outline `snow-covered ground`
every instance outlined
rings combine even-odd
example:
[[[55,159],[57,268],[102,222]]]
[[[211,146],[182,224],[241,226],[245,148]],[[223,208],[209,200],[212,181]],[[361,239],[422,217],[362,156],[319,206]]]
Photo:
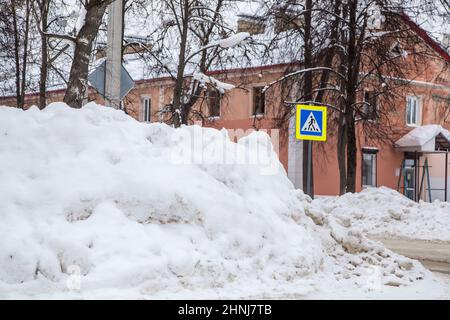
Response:
[[[314,204],[324,211],[338,219],[345,221],[350,225],[361,230],[364,234],[394,238],[407,238],[427,240],[431,240],[450,241],[450,203],[437,200],[431,203],[421,201],[418,203],[411,200],[394,190],[384,187],[378,188],[369,188],[357,193],[348,193],[339,197],[326,197],[314,200]]]
[[[350,227],[349,221],[324,209],[326,204],[313,202],[290,183],[272,148],[269,137],[263,133],[254,133],[233,144],[225,132],[193,126],[174,129],[166,125],[139,123],[122,112],[90,103],[80,110],[72,109],[61,103],[54,103],[42,111],[33,107],[26,111],[0,106],[0,298],[249,298],[253,297],[340,298],[448,298],[450,294],[447,287],[416,261],[400,256],[365,238],[361,231]],[[348,199],[346,212],[350,212],[355,204]]]

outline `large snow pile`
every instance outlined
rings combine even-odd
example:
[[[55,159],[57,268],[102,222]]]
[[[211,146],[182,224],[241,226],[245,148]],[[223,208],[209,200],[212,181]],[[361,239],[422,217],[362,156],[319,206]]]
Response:
[[[364,190],[359,193],[348,193],[338,197],[317,199],[313,202],[324,211],[339,219],[348,220],[351,225],[359,229],[364,233],[373,235],[396,238],[408,238],[428,240],[435,240],[450,241],[450,203],[437,200],[431,203],[421,201],[417,203],[413,201],[392,189],[384,187],[378,188],[369,188]]]
[[[91,103],[79,110],[72,109],[61,103],[55,103],[40,111],[34,107],[26,111],[0,106],[0,298],[30,297],[105,298],[170,298],[286,296],[290,295],[340,297],[378,294],[404,297],[408,294],[434,297],[442,294],[442,286],[417,262],[397,255],[366,239],[357,231],[348,227],[345,219],[335,218],[312,206],[312,202],[300,190],[294,190],[279,163],[267,135],[257,132],[235,143],[230,141],[225,130],[204,129],[194,126],[175,129],[165,125],[140,123],[121,112]],[[227,164],[220,163],[221,154],[227,154]],[[247,161],[260,152],[259,161]]]

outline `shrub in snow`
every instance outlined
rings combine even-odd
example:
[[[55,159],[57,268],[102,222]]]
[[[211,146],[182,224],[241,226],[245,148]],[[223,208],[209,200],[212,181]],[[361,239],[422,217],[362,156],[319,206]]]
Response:
[[[254,133],[236,143],[230,141],[226,132],[192,126],[175,129],[163,124],[139,123],[122,112],[91,103],[78,110],[72,109],[61,103],[54,103],[41,111],[34,107],[26,111],[0,106],[0,297],[10,297],[15,295],[65,293],[70,297],[201,297],[203,291],[207,297],[236,297],[256,295],[263,292],[302,293],[324,290],[339,291],[342,286],[366,290],[371,269],[375,267],[382,271],[377,281],[383,285],[396,279],[395,285],[408,286],[429,275],[415,260],[408,265],[396,255],[364,237],[344,219],[335,217],[292,186],[279,162],[267,135],[263,133]],[[176,156],[192,148],[196,151],[182,161]],[[243,161],[221,161],[218,152]],[[73,292],[67,283],[80,283],[80,290]],[[77,270],[79,278],[73,279],[72,270]],[[260,156],[253,162],[255,153]]]

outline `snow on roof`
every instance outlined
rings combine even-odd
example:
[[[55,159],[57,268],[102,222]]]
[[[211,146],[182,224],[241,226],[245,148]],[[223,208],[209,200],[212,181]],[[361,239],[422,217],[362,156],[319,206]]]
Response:
[[[414,21],[407,14],[403,12],[400,16],[407,25],[419,36],[434,50],[445,60],[450,64],[450,54],[447,47],[445,48],[443,37],[442,35],[442,40],[438,40],[433,32],[428,31],[431,29],[425,29]]]
[[[434,6],[429,6],[425,1],[419,0],[410,0],[405,8],[407,14],[419,28],[426,32],[428,36],[440,46],[448,52],[450,52],[450,46],[445,41],[446,35],[450,34],[450,29],[449,25],[450,21],[450,8],[445,6],[444,2],[435,1]]]
[[[415,128],[409,132],[403,137],[396,141],[395,146],[401,148],[415,148],[420,149],[416,151],[434,151],[435,144],[433,143],[430,145],[428,144],[440,134],[446,139],[450,145],[450,132],[442,127],[441,125],[423,125]]]
[[[251,36],[248,32],[240,32],[238,33],[233,35],[229,37],[211,42],[208,46],[212,46],[217,45],[223,48],[230,48],[235,46],[241,43],[245,40]]]

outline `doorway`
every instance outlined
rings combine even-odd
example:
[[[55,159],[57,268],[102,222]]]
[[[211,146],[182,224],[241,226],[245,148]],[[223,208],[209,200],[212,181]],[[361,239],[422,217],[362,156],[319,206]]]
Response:
[[[405,159],[404,166],[403,171],[404,169],[404,193],[409,199],[414,200],[415,200],[416,188],[416,171],[415,160],[413,159]]]

